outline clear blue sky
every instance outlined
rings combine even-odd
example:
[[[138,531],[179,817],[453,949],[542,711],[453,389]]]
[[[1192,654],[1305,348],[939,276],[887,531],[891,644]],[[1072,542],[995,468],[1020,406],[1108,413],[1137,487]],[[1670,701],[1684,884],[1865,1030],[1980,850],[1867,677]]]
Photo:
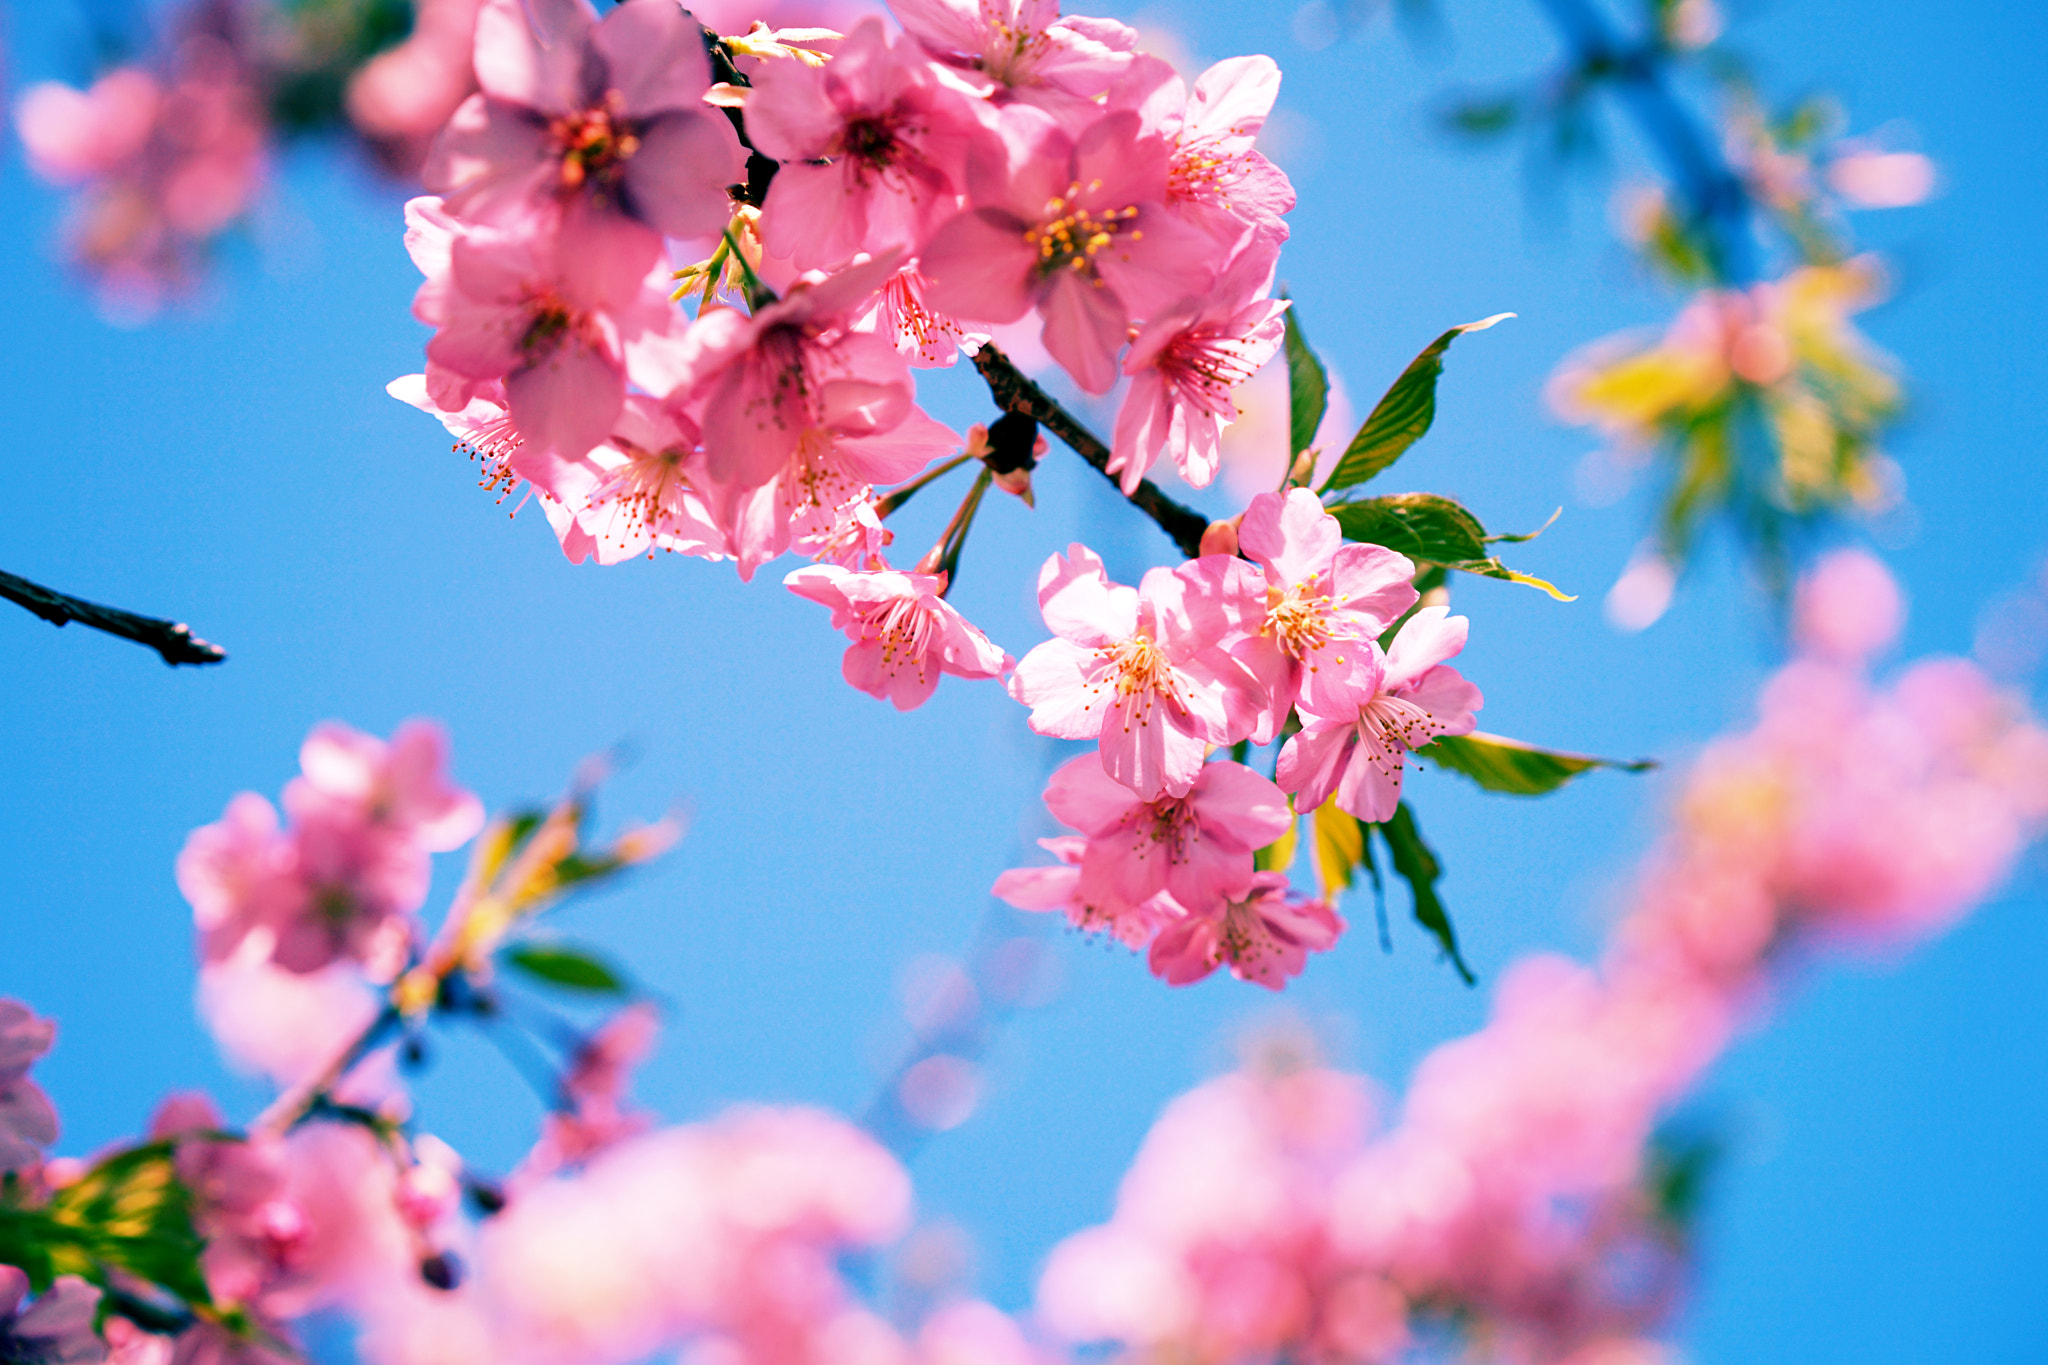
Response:
[[[259,1095],[223,1071],[190,1011],[190,921],[170,876],[180,841],[242,788],[276,793],[310,724],[332,716],[381,733],[412,714],[449,721],[459,775],[494,805],[553,792],[580,757],[624,739],[641,757],[605,794],[611,817],[693,809],[688,841],[629,888],[572,909],[564,928],[611,944],[678,1005],[640,1093],[675,1119],[747,1097],[859,1108],[900,1031],[895,984],[913,957],[961,950],[988,906],[982,889],[1044,830],[1035,795],[1052,757],[997,687],[953,682],[907,718],[845,687],[821,609],[693,560],[571,568],[532,511],[508,523],[434,426],[381,391],[419,361],[396,193],[316,147],[285,164],[258,243],[236,245],[204,306],[137,332],[109,330],[52,261],[59,201],[29,178],[11,145],[0,163],[0,250],[13,267],[0,355],[14,504],[0,567],[94,598],[186,619],[232,652],[223,669],[169,671],[136,647],[0,611],[0,866],[7,867],[0,987],[61,1020],[61,1046],[41,1070],[77,1152],[135,1130],[164,1089],[204,1085],[246,1117]],[[1201,58],[1264,50],[1282,62],[1300,206],[1283,268],[1311,334],[1356,395],[1373,393],[1445,326],[1507,309],[1521,315],[1455,353],[1436,430],[1402,467],[1412,485],[1455,494],[1500,528],[1566,515],[1522,560],[1584,598],[1570,607],[1501,583],[1461,587],[1488,728],[1570,748],[1680,759],[1744,709],[1775,648],[1755,596],[1717,551],[1664,622],[1639,638],[1613,634],[1597,602],[1640,534],[1646,507],[1576,505],[1571,470],[1588,442],[1546,422],[1536,396],[1547,369],[1575,344],[1668,311],[1607,236],[1597,192],[1529,210],[1519,161],[1441,143],[1424,112],[1442,89],[1541,69],[1552,43],[1525,0],[1453,0],[1446,48],[1418,54],[1381,25],[1312,52],[1296,39],[1290,6],[1175,4],[1169,20]],[[2047,922],[2038,860],[2004,899],[1904,965],[1818,972],[1713,1075],[1709,1099],[1733,1123],[1738,1148],[1707,1213],[1704,1278],[1678,1336],[1698,1361],[2038,1361],[2048,1336]],[[1902,292],[1867,324],[1914,372],[1915,413],[1891,446],[1906,468],[1921,530],[1891,553],[1913,599],[1910,651],[1967,650],[1980,608],[2036,570],[2047,547],[2042,345],[2046,18],[2035,5],[1817,0],[1753,9],[1736,30],[1775,92],[1839,91],[1859,129],[1904,119],[1943,166],[1946,194],[1928,208],[1860,219],[1866,240],[1893,253]],[[1227,1062],[1233,1035],[1273,1010],[1267,994],[1228,979],[1168,992],[1124,952],[1054,934],[1064,989],[1003,1036],[984,1108],[914,1161],[923,1207],[976,1236],[984,1291],[1014,1307],[1054,1239],[1105,1214],[1116,1178],[1162,1102]],[[1665,790],[1659,780],[1599,776],[1539,805],[1478,796],[1432,772],[1412,794],[1450,873],[1444,889],[1482,978],[1539,946],[1589,953]],[[1391,957],[1356,932],[1285,997],[1341,1060],[1395,1083],[1430,1044],[1476,1025],[1484,1009],[1400,922]],[[1042,556],[1082,535],[1129,573],[1171,551],[1060,452],[1041,473],[1037,512],[1000,499],[976,529],[956,601],[1016,654],[1041,637],[1027,587]],[[491,1053],[456,1039],[424,1091],[424,1120],[488,1164],[516,1156],[533,1104]],[[5,34],[14,80],[65,73],[82,40],[73,8],[13,5]],[[932,385],[933,411],[959,427],[989,415],[969,383]],[[906,544],[935,531],[943,496],[907,513]],[[1613,142],[1617,169],[1639,163],[1625,132]]]

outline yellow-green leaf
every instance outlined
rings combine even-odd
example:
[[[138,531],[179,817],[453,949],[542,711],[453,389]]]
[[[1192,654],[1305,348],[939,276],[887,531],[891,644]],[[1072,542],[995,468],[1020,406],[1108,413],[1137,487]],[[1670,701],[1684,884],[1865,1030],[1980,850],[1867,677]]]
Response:
[[[1539,795],[1554,791],[1576,776],[1600,768],[1639,773],[1657,766],[1654,760],[1622,761],[1538,748],[1513,739],[1477,732],[1463,736],[1442,736],[1416,755],[1469,778],[1486,790],[1506,794]]]

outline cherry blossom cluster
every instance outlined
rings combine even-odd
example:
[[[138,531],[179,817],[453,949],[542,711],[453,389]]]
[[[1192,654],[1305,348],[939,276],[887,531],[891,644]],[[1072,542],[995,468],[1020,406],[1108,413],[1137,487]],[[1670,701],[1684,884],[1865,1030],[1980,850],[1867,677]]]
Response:
[[[630,0],[598,18],[583,0],[489,0],[476,23],[476,93],[461,105],[427,157],[426,196],[409,205],[407,243],[424,276],[413,311],[434,329],[423,374],[394,382],[393,394],[438,416],[481,463],[487,487],[531,485],[571,560],[610,563],[659,550],[734,561],[742,577],[791,549],[820,562],[787,579],[854,637],[848,680],[905,708],[922,702],[942,675],[1001,677],[1009,659],[942,600],[954,565],[936,550],[907,571],[890,567],[882,487],[909,483],[956,451],[983,457],[1009,490],[1027,495],[1030,460],[997,470],[985,428],[964,440],[918,408],[914,370],[955,364],[1001,328],[1034,328],[1046,351],[1084,391],[1102,393],[1129,377],[1106,467],[1131,492],[1163,455],[1197,486],[1213,478],[1232,390],[1277,351],[1285,303],[1269,297],[1293,190],[1252,145],[1278,90],[1278,68],[1263,56],[1227,60],[1189,86],[1115,21],[1060,15],[1052,4],[979,7],[956,0],[911,0],[838,31],[752,29],[719,37],[667,0]]]
[[[1345,543],[1338,521],[1312,492],[1300,489],[1255,497],[1233,531],[1238,554],[1205,554],[1176,567],[1151,569],[1137,588],[1111,583],[1097,557],[1079,545],[1049,560],[1040,576],[1040,607],[1054,636],[1017,664],[1010,686],[1039,734],[1098,741],[1098,755],[1075,758],[1055,773],[1044,795],[1051,814],[1078,833],[1041,841],[1062,865],[1005,872],[994,892],[1022,909],[1063,911],[1073,923],[1148,950],[1153,972],[1173,984],[1189,984],[1226,965],[1235,975],[1276,989],[1303,969],[1307,952],[1331,948],[1344,927],[1331,905],[1294,894],[1281,874],[1257,872],[1253,855],[1292,830],[1296,815],[1330,802],[1364,822],[1388,821],[1400,803],[1407,756],[1441,736],[1471,733],[1483,698],[1446,660],[1463,650],[1469,622],[1441,605],[1420,606],[1414,562],[1383,546]],[[1215,748],[1272,742],[1285,734],[1271,781],[1236,760],[1207,761]]]
[[[1070,1238],[1053,1253],[1039,1290],[1041,1314],[1072,1340],[1120,1342],[1130,1359],[1380,1361],[1413,1349],[1534,1364],[1659,1358],[1639,1341],[1660,1326],[1684,1285],[1684,1235],[1648,1189],[1657,1125],[1729,1043],[1788,957],[1910,942],[1938,933],[1993,892],[2048,823],[2048,733],[1962,659],[1920,662],[1880,689],[1863,672],[1901,623],[1898,592],[1876,560],[1852,552],[1824,561],[1798,595],[1799,656],[1766,685],[1758,724],[1707,749],[1677,796],[1670,833],[1642,867],[1629,908],[1597,970],[1545,955],[1515,965],[1500,984],[1489,1024],[1427,1056],[1390,1123],[1376,1127],[1366,1081],[1287,1058],[1223,1078],[1175,1101],[1160,1118],[1121,1187],[1113,1220]]]

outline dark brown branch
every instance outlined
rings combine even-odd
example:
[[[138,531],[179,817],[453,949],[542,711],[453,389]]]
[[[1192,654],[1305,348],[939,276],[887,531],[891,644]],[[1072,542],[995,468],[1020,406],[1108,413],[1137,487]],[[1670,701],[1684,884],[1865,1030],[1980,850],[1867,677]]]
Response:
[[[44,587],[14,575],[0,571],[0,595],[60,628],[71,621],[154,648],[168,665],[220,663],[226,656],[222,649],[193,636],[187,626],[85,601]]]
[[[974,364],[987,383],[993,397],[1004,410],[1029,416],[1054,434],[1115,485],[1119,477],[1107,471],[1111,450],[1021,371],[993,344],[984,343],[974,357]],[[1189,558],[1199,556],[1202,537],[1210,519],[1164,495],[1149,479],[1125,497],[1150,517]]]

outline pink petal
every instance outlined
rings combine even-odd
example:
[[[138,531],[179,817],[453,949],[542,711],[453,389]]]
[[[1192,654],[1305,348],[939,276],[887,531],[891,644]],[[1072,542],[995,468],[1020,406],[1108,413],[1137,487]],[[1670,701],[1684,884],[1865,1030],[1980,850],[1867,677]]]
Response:
[[[1129,639],[1137,631],[1139,594],[1133,589],[1110,582],[1100,558],[1084,545],[1072,543],[1065,554],[1050,557],[1040,571],[1037,596],[1046,625],[1056,635],[1092,649]]]
[[[516,426],[529,444],[564,455],[585,452],[605,442],[624,405],[623,375],[615,363],[579,337],[567,339],[537,364],[513,374],[506,381],[507,405]]]
[[[1283,790],[1294,793],[1296,810],[1306,813],[1321,805],[1336,788],[1344,762],[1355,738],[1355,723],[1311,723],[1288,740],[1281,753],[1276,770],[1276,782]]]
[[[1458,654],[1466,643],[1469,627],[1469,618],[1449,616],[1450,607],[1439,605],[1420,609],[1404,624],[1389,648],[1383,688],[1390,691],[1399,690],[1433,667]]]
[[[1033,709],[1028,724],[1035,733],[1059,738],[1081,740],[1096,738],[1102,729],[1106,713],[1105,703],[1111,691],[1100,676],[1102,664],[1094,651],[1057,638],[1040,644],[1018,661],[1007,688],[1015,699]]]
[[[591,37],[592,44],[607,62],[610,88],[620,92],[627,115],[643,118],[666,110],[697,110],[710,84],[710,67],[700,26],[674,0],[625,0],[603,16]]]
[[[1141,805],[1130,789],[1106,775],[1098,755],[1082,754],[1061,765],[1050,778],[1044,792],[1044,801],[1049,811],[1064,824],[1092,837],[1108,835]]]
[[[1037,262],[1037,250],[1025,239],[1023,223],[1001,212],[983,209],[959,214],[940,226],[923,248],[918,267],[927,280],[926,300],[934,310],[965,318],[1000,323],[1017,321],[1032,307],[1031,273]]]
[[[1044,319],[1042,338],[1047,350],[1085,392],[1105,393],[1115,384],[1118,374],[1117,356],[1126,338],[1128,317],[1122,302],[1112,293],[1080,272],[1064,271],[1056,275],[1039,303]]]
[[[486,0],[476,17],[474,60],[478,81],[485,94],[549,114],[561,114],[577,106],[581,100],[585,33],[595,24],[595,14],[585,0]]]
[[[1239,526],[1239,544],[1244,554],[1263,565],[1282,586],[1292,586],[1317,573],[1329,574],[1332,560],[1343,541],[1341,526],[1311,490],[1297,487],[1283,494],[1263,493],[1253,497]]]
[[[1206,763],[1191,793],[1204,834],[1221,835],[1226,842],[1245,852],[1261,848],[1282,837],[1295,818],[1284,793],[1275,783],[1242,764],[1226,761]]]
[[[626,164],[624,184],[631,211],[667,236],[690,239],[709,238],[723,231],[733,208],[725,187],[744,177],[744,156],[729,122],[720,115],[700,110],[678,110],[655,119],[643,130],[641,147]],[[666,0],[644,0],[659,5]]]

